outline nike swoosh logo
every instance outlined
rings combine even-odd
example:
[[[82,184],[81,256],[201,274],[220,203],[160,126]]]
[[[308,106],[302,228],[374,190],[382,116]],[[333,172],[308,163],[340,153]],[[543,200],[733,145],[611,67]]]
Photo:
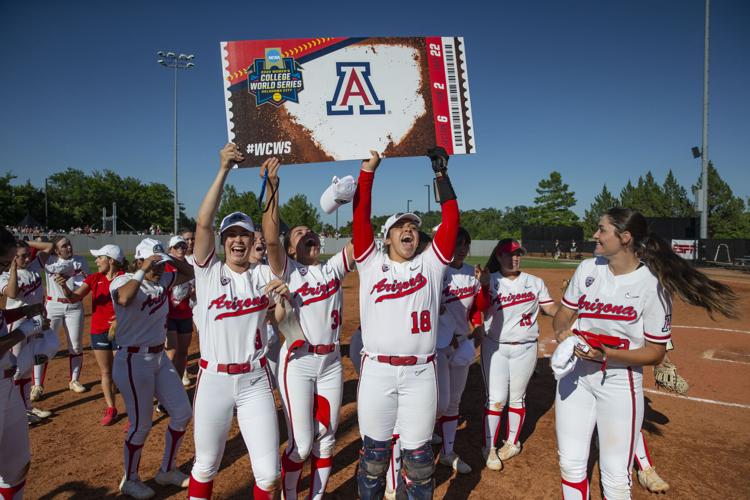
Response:
[[[415,370],[414,373],[417,376],[426,371],[426,368],[422,368],[424,369]]]
[[[625,297],[625,298],[630,299],[636,299],[640,297],[637,295],[632,295],[628,292],[626,292]]]

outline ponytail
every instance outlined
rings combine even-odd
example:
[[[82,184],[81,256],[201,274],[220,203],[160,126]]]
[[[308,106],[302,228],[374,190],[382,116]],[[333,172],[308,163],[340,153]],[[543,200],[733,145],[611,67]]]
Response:
[[[698,270],[688,261],[679,256],[672,250],[671,245],[654,232],[648,232],[646,218],[637,211],[625,208],[613,208],[604,213],[616,229],[618,235],[628,231],[631,235],[631,247],[635,254],[640,258],[656,277],[661,286],[672,295],[677,295],[687,304],[704,308],[712,319],[717,312],[728,318],[738,318],[739,314],[737,306],[738,298],[734,291],[728,286],[710,278]]]

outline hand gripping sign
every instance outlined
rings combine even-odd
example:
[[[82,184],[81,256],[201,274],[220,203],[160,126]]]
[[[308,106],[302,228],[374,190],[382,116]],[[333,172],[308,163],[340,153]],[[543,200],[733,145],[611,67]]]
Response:
[[[423,156],[428,148],[441,145],[450,155],[475,153],[475,146],[464,41],[459,37],[409,37],[405,38],[320,38],[221,42],[228,139],[237,144],[246,158],[241,167],[259,166],[267,157],[276,156],[285,164],[294,164],[368,158],[373,148],[387,156]]]

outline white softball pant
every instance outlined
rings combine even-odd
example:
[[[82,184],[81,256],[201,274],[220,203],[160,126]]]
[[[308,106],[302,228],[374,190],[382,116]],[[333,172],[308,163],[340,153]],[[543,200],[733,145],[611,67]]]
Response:
[[[138,467],[142,448],[152,427],[153,404],[154,396],[165,407],[170,418],[166,433],[165,447],[161,469],[166,472],[172,469],[181,444],[185,429],[191,418],[190,402],[181,381],[172,363],[163,351],[156,353],[129,353],[123,348],[117,352],[114,358],[112,376],[124,400],[129,419],[129,426],[124,448],[124,460],[125,474],[128,480],[138,479]]]
[[[467,380],[470,366],[474,359],[475,353],[474,342],[464,337],[460,340],[457,349],[451,346],[438,350],[437,355],[438,398],[437,405],[438,429],[442,439],[441,453],[448,456],[454,452],[454,445],[459,416],[459,407],[461,399]]]
[[[191,474],[192,478],[201,483],[210,483],[218,472],[233,417],[233,410],[236,409],[239,427],[248,451],[256,485],[267,492],[276,489],[280,475],[279,448],[279,434],[272,385],[267,367],[258,367],[251,372],[232,375],[201,369],[196,389],[193,411],[195,451],[195,460]]]
[[[65,329],[69,354],[77,355],[82,353],[83,347],[84,307],[82,303],[68,304],[51,300],[46,303],[47,316],[51,324],[51,330],[57,334],[62,326]]]
[[[412,450],[417,449],[431,440],[435,422],[437,402],[437,378],[435,361],[407,366],[395,366],[372,359],[366,354],[362,355],[357,401],[360,434],[377,441],[390,441],[395,433],[396,423],[398,421],[398,432],[402,449]]]
[[[0,499],[11,499],[22,498],[25,479],[30,461],[30,453],[28,427],[25,404],[11,377],[0,379]],[[0,377],[4,376],[0,370]]]
[[[644,404],[642,385],[642,367],[625,368],[609,367],[602,372],[602,364],[579,359],[573,371],[558,382],[555,406],[557,443],[562,480],[563,497],[567,500],[587,500],[588,494],[587,465],[592,434],[596,426],[599,438],[599,462],[604,496],[610,500],[630,499],[631,490],[631,469],[633,461],[635,444],[642,425]]]
[[[296,498],[298,493],[298,484],[304,463],[312,452],[313,478],[310,499],[322,498],[330,471],[329,464],[334,453],[335,439],[343,391],[343,372],[339,350],[323,355],[318,355],[309,352],[307,343],[289,352],[287,344],[283,343],[279,355],[279,362],[278,382],[284,410],[289,439],[282,461],[285,498],[289,499]]]

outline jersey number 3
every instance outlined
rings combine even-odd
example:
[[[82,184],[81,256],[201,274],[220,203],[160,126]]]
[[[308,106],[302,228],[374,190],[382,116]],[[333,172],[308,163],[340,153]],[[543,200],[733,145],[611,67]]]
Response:
[[[411,313],[412,325],[411,333],[414,334],[422,333],[426,333],[431,331],[431,319],[429,310],[424,310],[420,312],[415,311]]]

